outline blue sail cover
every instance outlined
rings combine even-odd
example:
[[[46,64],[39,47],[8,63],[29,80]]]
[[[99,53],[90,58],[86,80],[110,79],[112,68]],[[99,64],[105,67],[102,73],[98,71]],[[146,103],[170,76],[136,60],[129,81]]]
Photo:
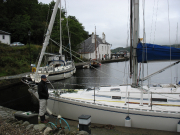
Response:
[[[139,43],[137,46],[137,59],[138,63],[142,62],[143,63],[149,61],[157,61],[170,60],[170,48],[171,50],[171,60],[180,60],[180,48],[176,48],[172,47],[163,46],[152,44],[144,43],[146,44]]]

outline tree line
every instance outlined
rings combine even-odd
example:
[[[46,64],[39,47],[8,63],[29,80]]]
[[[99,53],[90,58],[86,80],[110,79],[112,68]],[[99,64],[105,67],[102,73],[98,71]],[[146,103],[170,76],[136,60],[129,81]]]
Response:
[[[48,25],[49,24],[52,13],[55,3],[54,1],[48,4],[39,3],[38,0],[1,0],[0,3],[0,10],[1,8],[0,17],[0,29],[7,32],[11,33],[11,42],[16,42],[18,41],[23,43],[26,44],[28,43],[30,38],[31,44],[35,44],[40,45],[43,43]],[[66,13],[65,10],[61,10],[61,15],[64,19],[62,22],[62,44],[68,47],[69,45],[68,29],[69,27],[69,34],[71,41],[71,46],[73,50],[77,51],[79,48],[79,44],[88,37],[88,33],[83,26],[76,18],[75,16],[70,16],[66,17]],[[60,35],[59,33],[60,27],[59,23],[60,23],[59,19],[60,9],[58,9],[58,10],[51,35],[51,38],[59,43],[60,39]],[[28,35],[29,30],[31,33],[30,37]],[[67,29],[67,19],[68,21],[68,26],[69,26]]]

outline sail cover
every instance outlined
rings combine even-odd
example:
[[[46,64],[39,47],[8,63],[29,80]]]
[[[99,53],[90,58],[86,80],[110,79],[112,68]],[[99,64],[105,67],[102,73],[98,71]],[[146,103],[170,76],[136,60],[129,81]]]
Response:
[[[153,44],[143,43],[138,43],[137,48],[137,60],[139,64],[140,62],[144,63],[148,61],[156,61],[171,60],[169,59],[174,60],[180,60],[180,48],[176,48],[172,47],[162,46]],[[171,53],[171,58],[170,56]]]

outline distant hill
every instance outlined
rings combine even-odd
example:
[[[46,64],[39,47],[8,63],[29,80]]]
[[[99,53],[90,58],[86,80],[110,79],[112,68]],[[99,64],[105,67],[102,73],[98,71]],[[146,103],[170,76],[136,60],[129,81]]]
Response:
[[[128,50],[126,51],[130,52],[130,47],[122,48],[124,47],[117,47],[119,48],[111,49],[112,54],[113,53],[116,53],[123,50]],[[174,44],[172,45],[171,46],[171,47],[180,48],[180,44]],[[164,46],[170,46],[168,45],[161,45]]]
[[[130,47],[122,48],[124,47],[117,47],[119,48],[111,49],[112,54],[113,53],[116,53],[123,50],[128,50],[126,51],[130,52]]]
[[[175,44],[171,45],[171,47],[178,48],[180,48],[180,44]],[[162,45],[165,46],[170,46],[168,45]]]

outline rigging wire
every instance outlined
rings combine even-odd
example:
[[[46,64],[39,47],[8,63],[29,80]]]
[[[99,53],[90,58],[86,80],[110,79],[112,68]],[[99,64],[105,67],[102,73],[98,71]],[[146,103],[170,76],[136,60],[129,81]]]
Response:
[[[157,2],[156,15],[155,25],[154,36],[153,45],[155,41],[155,37],[156,27],[157,18],[158,6],[159,0]]]
[[[176,35],[176,40],[175,42],[178,46],[178,22],[177,24],[177,28]],[[178,82],[178,65],[176,65],[176,74],[177,72],[176,77],[176,85]]]
[[[58,84],[65,85],[79,86],[87,87],[91,87],[93,86],[89,85],[89,83],[83,83],[79,84],[67,83],[58,82]],[[169,96],[159,93],[152,92],[151,89],[149,92],[151,92],[154,94],[160,95],[164,97],[172,99],[179,100],[179,98],[176,98]],[[92,83],[90,84],[97,84],[97,86],[99,86],[99,83]],[[107,84],[105,84],[105,86],[107,86]],[[104,85],[103,83],[100,83],[101,84],[103,84]],[[56,82],[55,84],[57,84]],[[101,87],[103,87],[102,85]],[[174,94],[176,94],[175,92]],[[110,85],[109,84],[109,86],[110,86]]]
[[[169,38],[170,52],[170,65],[171,63],[171,48],[170,35],[170,25],[169,12],[169,0],[167,0],[168,10],[168,17],[169,31]],[[171,85],[172,83],[172,68],[170,68],[171,72]]]
[[[130,25],[129,27],[130,24],[128,22],[130,22],[131,21],[130,16],[127,17],[127,21],[128,19],[127,23],[127,40],[126,43],[127,41],[126,48],[128,46],[129,36],[130,32],[129,34]],[[128,77],[129,73],[126,72],[128,72],[127,69],[129,68],[126,67],[127,63],[127,60],[125,63],[124,72],[124,78],[123,76],[124,80],[126,78],[126,82],[128,85]],[[126,86],[126,91],[125,102],[125,106],[127,102],[127,95],[128,93],[128,97],[129,97],[128,88],[128,86]],[[128,104],[128,116],[129,114],[129,102]],[[128,5],[128,15],[129,15],[129,10],[130,10]],[[129,6],[130,4],[129,0],[128,1],[128,4]],[[126,76],[125,75],[126,73],[128,75]],[[129,99],[129,98],[128,98],[128,99]]]
[[[124,72],[117,69],[110,67],[113,69],[119,72],[124,73]],[[103,66],[109,68],[110,66],[104,64],[100,64]],[[72,52],[76,53],[76,54],[80,55],[80,54],[72,50]],[[70,49],[65,46],[62,46],[65,48],[69,50]],[[80,60],[83,62],[85,61]],[[97,62],[99,61],[94,61]],[[51,40],[52,40],[52,39],[51,38]],[[73,54],[73,56],[74,56],[74,55]],[[125,74],[126,74],[126,73],[125,72]]]
[[[100,72],[106,75],[112,77],[110,75],[92,66],[91,67]],[[75,58],[83,62],[84,64],[85,62],[84,61],[72,54]],[[60,45],[58,43],[50,38],[51,42],[52,40],[56,45]],[[119,79],[120,78],[113,77],[113,78],[118,80],[122,82],[124,81]],[[65,51],[69,53],[65,48],[63,48],[64,50]]]
[[[151,39],[152,29],[154,17],[154,10],[155,4],[155,0],[154,1],[153,12],[151,25],[151,27],[150,38],[150,42],[151,44]]]
[[[44,41],[45,39],[46,36],[45,37],[44,35],[46,35],[46,33],[48,27],[47,23],[48,25],[49,14],[51,7],[50,3],[49,5],[48,14],[47,13],[46,23],[44,31],[43,38]],[[36,58],[36,62],[34,63],[38,63],[38,60],[40,56],[41,52],[37,55],[39,56]],[[41,50],[42,50],[42,49],[41,48]]]
[[[129,33],[130,35],[129,31],[130,27],[128,22],[130,22],[130,20],[129,16],[128,16],[127,17],[127,21],[128,19],[127,24],[127,34],[126,47],[128,47],[129,41]],[[124,75],[123,78],[127,80],[126,81],[128,80],[127,79],[125,75],[127,75],[128,78],[127,67],[127,61],[125,61],[124,71]],[[129,15],[129,5],[128,7],[128,15]],[[128,6],[129,4],[129,0],[128,1]],[[126,82],[126,83],[127,83],[128,82]]]
[[[66,0],[64,0],[65,4],[65,13],[66,11],[67,24],[66,24],[68,32],[69,43],[70,51],[70,56],[72,62],[72,58],[71,47],[71,43],[69,29],[68,20],[67,11],[66,4]]]
[[[143,78],[144,78],[144,69],[145,55],[145,51],[144,36],[144,31],[145,27],[144,23],[145,25],[144,16],[144,11],[145,1],[142,1],[143,16],[143,43],[142,58],[142,63],[139,63],[139,67],[138,65],[139,69],[139,74],[137,84],[138,87],[140,77]],[[141,91],[140,94],[141,92],[140,105],[143,105],[143,91],[141,90],[143,90],[142,86],[143,88],[143,81],[141,81],[141,85],[140,86]],[[142,71],[141,69],[142,67]]]
[[[63,45],[62,45],[64,50],[65,50],[69,53],[71,53],[66,50],[67,48],[69,51],[69,48]],[[59,43],[58,43],[52,39],[51,38],[49,39],[55,43],[55,44],[59,46]],[[84,63],[86,63],[84,61],[78,58],[74,55],[72,53],[73,56]],[[119,72],[124,73],[124,72],[114,68],[111,68]],[[80,55],[80,54],[72,50],[72,52],[74,52],[76,54]],[[110,67],[104,64],[100,64],[106,67]],[[96,62],[97,62],[97,61],[96,60]]]
[[[51,7],[50,8],[51,5],[49,3],[48,15],[47,13],[46,24],[46,28],[44,30],[43,41],[45,38],[45,36],[44,36],[46,33],[48,27],[47,23],[48,25],[49,14]]]
[[[94,87],[94,84],[95,85],[100,87],[107,86],[112,86],[112,84],[102,83],[88,83],[90,82],[86,83],[77,84],[75,83],[76,84],[72,83],[65,83],[59,82],[57,83],[52,83],[55,84],[64,85],[73,86],[77,86],[88,87]],[[119,86],[119,84],[113,84],[113,86]],[[92,86],[92,85],[93,85],[93,86]]]
[[[51,42],[52,41],[57,45],[59,45],[57,42],[50,38]],[[124,73],[123,71],[118,70],[114,68],[111,68],[119,72]],[[71,51],[80,56],[82,55],[72,50]],[[64,48],[70,50],[69,48],[63,45]],[[109,66],[102,64],[104,66],[109,67]],[[85,61],[80,60],[83,62]],[[75,57],[74,54],[73,56]],[[96,62],[98,62],[97,60]],[[68,51],[68,53],[69,53],[69,52]]]

